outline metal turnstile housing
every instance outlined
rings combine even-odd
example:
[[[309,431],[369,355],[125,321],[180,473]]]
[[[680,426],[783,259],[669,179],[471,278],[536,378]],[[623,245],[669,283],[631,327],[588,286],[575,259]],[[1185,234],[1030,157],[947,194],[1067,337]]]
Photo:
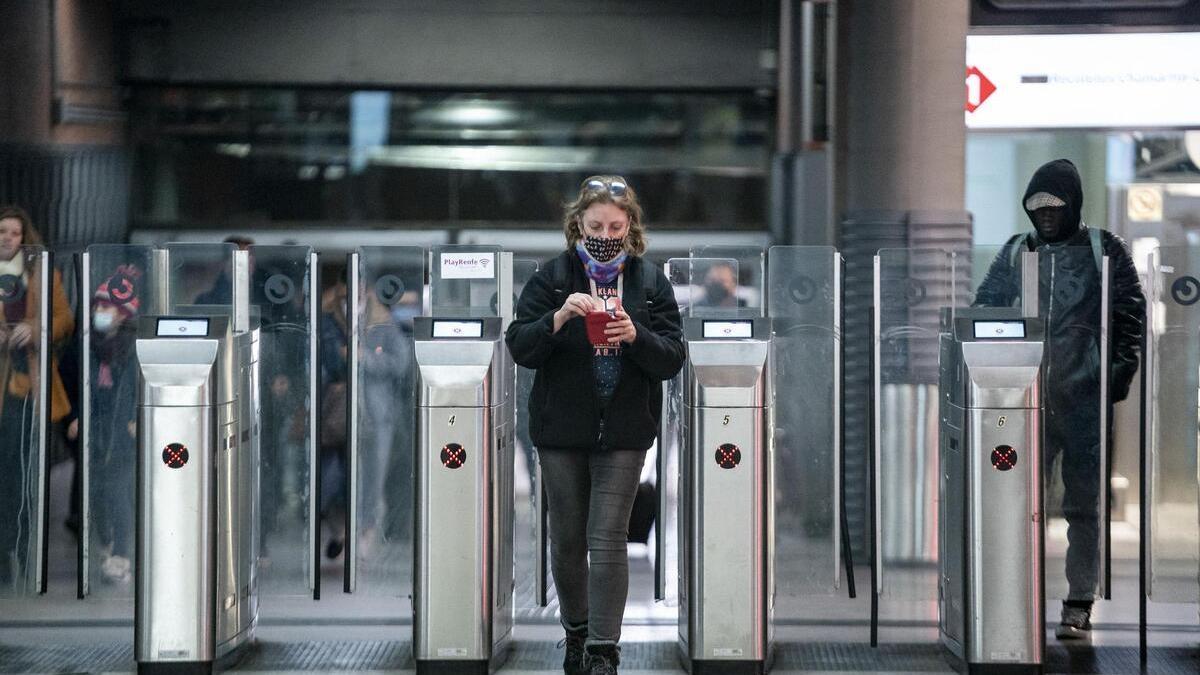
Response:
[[[1044,334],[1042,320],[1022,317],[1016,308],[976,308],[943,313],[941,351],[940,498],[943,516],[939,523],[939,608],[941,641],[967,672],[1040,672],[1044,654],[1043,539],[1041,476],[1041,368]]]
[[[228,316],[183,315],[175,317],[146,316],[140,319],[136,349],[139,363],[137,505],[137,576],[135,586],[135,655],[140,672],[187,672],[211,670],[212,664],[251,639],[257,619],[259,416],[258,375],[259,329],[235,331]],[[185,336],[165,336],[157,329],[162,319],[206,322],[207,331]]]
[[[415,351],[418,370],[417,531],[414,589],[414,653],[418,672],[488,672],[497,668],[507,656],[513,624],[512,494],[513,418],[508,400],[516,372],[503,341],[501,317],[455,319],[420,317],[414,319]],[[478,335],[467,337],[434,337],[436,323],[479,325]]]
[[[687,447],[681,454],[680,509],[679,647],[682,664],[692,673],[718,672],[761,673],[769,667],[773,643],[771,611],[773,548],[770,526],[775,497],[769,487],[772,468],[772,432],[768,417],[771,398],[769,357],[771,328],[768,318],[728,320],[686,319],[684,329],[689,355],[684,374],[683,440]],[[711,327],[729,323],[751,327],[751,338],[704,338],[708,323],[710,336],[721,334]]]

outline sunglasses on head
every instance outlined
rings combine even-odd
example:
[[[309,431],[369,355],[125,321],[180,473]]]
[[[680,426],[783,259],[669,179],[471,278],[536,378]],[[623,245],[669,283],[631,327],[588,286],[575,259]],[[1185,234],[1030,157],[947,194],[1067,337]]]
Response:
[[[619,180],[605,180],[597,178],[587,179],[583,184],[583,188],[589,191],[607,192],[615,197],[621,197],[625,195],[627,190],[627,185],[623,182]]]

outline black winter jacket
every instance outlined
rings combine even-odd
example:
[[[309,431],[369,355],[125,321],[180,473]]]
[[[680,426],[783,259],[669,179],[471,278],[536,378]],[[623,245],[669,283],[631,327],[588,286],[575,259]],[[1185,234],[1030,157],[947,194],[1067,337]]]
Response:
[[[1095,413],[1099,409],[1089,403],[1099,390],[1099,342],[1102,312],[1100,274],[1091,245],[1089,228],[1081,222],[1082,197],[1081,182],[1073,164],[1066,160],[1056,160],[1041,167],[1032,178],[1021,203],[1041,190],[1059,197],[1067,203],[1067,226],[1075,231],[1067,240],[1056,245],[1042,241],[1036,232],[1012,236],[992,264],[973,302],[978,306],[1013,306],[1018,300],[1020,281],[1019,250],[1039,251],[1039,314],[1046,319],[1048,343],[1045,361],[1049,416]],[[1101,253],[1110,259],[1110,401],[1124,400],[1137,370],[1145,312],[1145,299],[1129,249],[1120,237],[1101,230]]]
[[[633,343],[621,346],[622,369],[620,379],[607,406],[602,409],[593,374],[593,349],[587,338],[585,323],[581,317],[570,318],[556,335],[553,331],[553,316],[571,293],[591,290],[582,264],[574,251],[565,251],[542,267],[526,285],[518,301],[516,317],[508,329],[505,340],[516,363],[536,371],[529,402],[529,432],[535,446],[542,448],[592,450],[647,450],[657,437],[662,403],[662,382],[675,376],[683,366],[685,355],[679,313],[671,284],[662,271],[638,257],[628,257],[624,270],[622,303],[636,326],[637,336]],[[652,283],[643,282],[643,274],[655,275]]]

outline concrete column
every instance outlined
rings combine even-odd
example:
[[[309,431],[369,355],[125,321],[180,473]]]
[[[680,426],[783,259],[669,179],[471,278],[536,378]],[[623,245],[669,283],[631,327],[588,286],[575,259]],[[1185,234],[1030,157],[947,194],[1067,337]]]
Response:
[[[962,210],[964,206],[965,137],[964,108],[965,37],[969,23],[968,0],[839,0],[838,93],[839,126],[837,168],[837,213],[867,209],[919,210]]]
[[[113,25],[112,3],[98,0],[6,0],[0,4],[0,26],[4,26],[4,39],[0,40],[0,132],[0,143],[40,146],[48,144],[67,145],[77,144],[100,145],[121,144],[124,139],[124,122],[120,109]]]
[[[0,204],[15,203],[27,210],[49,244],[56,245],[122,240],[128,223],[129,169],[125,147],[125,116],[121,108],[115,52],[113,0],[1,0],[0,21],[5,36],[0,41]]]
[[[7,0],[0,4],[0,26],[4,26],[4,38],[0,40],[0,137],[0,143],[45,143],[50,137],[50,39],[50,9],[47,2],[34,0]]]

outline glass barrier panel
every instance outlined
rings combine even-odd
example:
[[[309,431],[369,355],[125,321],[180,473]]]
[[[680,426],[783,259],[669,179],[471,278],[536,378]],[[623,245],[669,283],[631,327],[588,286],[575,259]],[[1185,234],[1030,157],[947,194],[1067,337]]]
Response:
[[[0,599],[15,599],[4,604],[19,611],[31,609],[32,597],[39,594],[40,530],[47,526],[42,504],[49,466],[41,432],[43,400],[39,385],[43,376],[39,338],[51,317],[42,312],[42,247],[26,246],[8,250],[9,259],[0,261],[0,392],[0,494]],[[55,398],[63,396],[60,381],[51,391],[51,400],[46,406],[52,419],[61,419],[67,412],[67,401]],[[68,323],[55,322],[53,338],[60,341],[70,336]],[[56,287],[53,305],[65,306],[65,295]]]
[[[931,600],[937,597],[937,559],[939,468],[939,357],[942,314],[955,305],[952,254],[939,249],[881,249],[876,258],[874,317],[874,387],[877,509],[876,514],[876,551],[878,555],[880,594],[901,599]]]
[[[496,299],[498,290],[498,271],[501,249],[497,246],[473,245],[444,245],[432,247],[431,254],[430,292],[432,300],[433,316],[487,317],[499,315]]]
[[[692,249],[690,255],[692,261],[690,273],[691,300],[690,304],[691,316],[713,318],[757,317],[763,315],[765,270],[765,251],[761,247],[699,246]]]
[[[307,246],[254,246],[249,247],[250,282],[249,301],[260,317],[260,354],[259,369],[261,417],[260,428],[260,566],[259,570],[260,590],[269,595],[308,595],[312,540],[309,525],[310,502],[313,498],[312,481],[315,475],[310,456],[312,403],[317,400],[311,384],[314,366],[309,348],[316,329],[311,323],[312,298],[312,249]]]
[[[62,361],[83,372],[81,429],[82,451],[87,453],[87,468],[82,478],[85,522],[82,532],[85,539],[83,548],[87,571],[88,595],[132,597],[135,569],[136,426],[139,370],[135,346],[138,316],[155,313],[160,304],[160,276],[154,261],[154,251],[150,246],[94,245],[87,248],[87,266],[81,317],[89,323],[81,328],[81,351],[77,357],[68,356]]]
[[[811,618],[811,605],[804,602],[806,596],[831,593],[838,588],[841,575],[840,463],[841,445],[841,256],[831,247],[774,246],[768,252],[766,308],[772,327],[771,367],[774,396],[774,461],[776,618],[788,619]]]
[[[1111,410],[1107,388],[1112,379],[1110,328],[1112,320],[1108,279],[1103,276],[1104,259],[1089,246],[1043,247],[1038,250],[1038,316],[1045,321],[1046,339],[1043,360],[1043,489],[1045,509],[1045,590],[1048,604],[1054,599],[1090,600],[1103,590],[1107,525],[1103,505],[1107,503],[1109,418]],[[1136,346],[1141,337],[1133,337]]]
[[[357,313],[359,364],[355,379],[358,403],[357,519],[358,543],[356,593],[372,598],[411,598],[413,565],[415,413],[415,368],[412,318],[421,315],[425,273],[426,250],[418,247],[377,247],[359,249],[359,306],[352,309]]]
[[[231,243],[210,244],[206,243],[170,243],[165,246],[168,255],[167,300],[166,312],[175,312],[180,306],[212,306],[214,312],[231,313],[233,298],[233,252],[238,249]]]
[[[1149,267],[1146,375],[1150,378],[1147,384],[1148,469],[1150,521],[1147,579],[1150,598],[1156,602],[1181,603],[1196,602],[1200,593],[1196,574],[1200,567],[1200,537],[1197,458],[1198,429],[1197,420],[1200,353],[1200,246],[1162,247],[1151,253]]]
[[[537,455],[529,433],[529,398],[536,370],[516,366],[516,425],[515,430],[517,450],[514,457],[514,487],[515,575],[515,607],[522,617],[538,614],[544,610],[537,606],[536,571],[537,542],[534,517],[534,475],[537,465]],[[513,304],[515,308],[524,287],[539,269],[538,261],[529,259],[513,259]]]

